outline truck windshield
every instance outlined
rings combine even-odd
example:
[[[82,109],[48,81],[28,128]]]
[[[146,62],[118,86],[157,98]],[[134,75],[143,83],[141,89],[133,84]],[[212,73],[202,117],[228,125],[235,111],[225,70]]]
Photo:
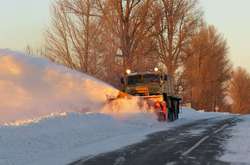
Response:
[[[154,82],[159,83],[160,81],[160,76],[156,74],[146,74],[142,75],[134,75],[128,76],[128,85],[133,85],[145,83],[156,83]]]
[[[160,76],[156,74],[147,74],[143,75],[144,84],[145,83],[150,83],[155,82],[159,83],[160,81]]]
[[[135,85],[141,83],[143,83],[142,79],[142,75],[135,75],[131,76],[128,76],[128,85]]]

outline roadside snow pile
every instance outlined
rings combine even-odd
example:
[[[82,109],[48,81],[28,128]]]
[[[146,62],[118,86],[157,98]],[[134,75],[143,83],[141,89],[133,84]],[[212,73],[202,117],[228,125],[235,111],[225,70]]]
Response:
[[[17,120],[31,120],[52,114],[72,111],[75,112],[87,112],[85,111],[99,112],[106,100],[106,95],[117,95],[118,91],[117,90],[101,81],[87,75],[66,68],[62,66],[53,64],[45,59],[37,57],[31,57],[21,53],[12,51],[5,49],[0,49],[0,101],[1,99],[0,108],[0,124]]]
[[[111,151],[140,141],[146,138],[146,135],[155,132],[168,129],[197,120],[213,117],[223,117],[226,115],[215,113],[203,113],[188,109],[183,109],[180,115],[180,119],[174,122],[167,123],[165,122],[161,123],[157,121],[155,116],[150,113],[138,113],[122,115],[118,118],[106,114],[98,113],[73,113],[71,112],[60,116],[44,118],[37,123],[19,126],[0,126],[0,164],[9,165],[30,165],[34,164],[38,165],[42,165],[46,164],[51,165],[57,165],[66,164],[77,160],[81,158],[90,156],[105,152]]]
[[[232,129],[231,133],[232,137],[228,142],[225,149],[226,151],[226,153],[220,158],[222,161],[229,162],[232,164],[249,164],[250,162],[250,115],[242,117],[243,122],[238,122],[236,126],[231,128]]]

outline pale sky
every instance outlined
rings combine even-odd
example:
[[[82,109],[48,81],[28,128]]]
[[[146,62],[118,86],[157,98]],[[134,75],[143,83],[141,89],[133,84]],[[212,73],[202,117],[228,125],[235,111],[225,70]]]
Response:
[[[213,24],[224,36],[227,40],[230,48],[230,56],[235,66],[243,66],[250,71],[250,7],[250,0],[200,0],[202,6],[204,11],[206,21],[210,24]]]
[[[37,47],[41,44],[44,32],[46,28],[49,24],[50,4],[55,0],[0,0],[0,48],[8,48],[16,50],[24,50],[27,44],[32,46]]]
[[[0,48],[9,48],[15,50],[24,50],[27,44],[37,48],[42,43],[43,33],[49,24],[50,3],[55,0],[0,0]],[[235,66],[242,66],[246,68],[250,71],[250,0],[199,0],[204,11],[206,20],[209,24],[213,24],[224,36],[228,41],[230,49],[230,56]]]

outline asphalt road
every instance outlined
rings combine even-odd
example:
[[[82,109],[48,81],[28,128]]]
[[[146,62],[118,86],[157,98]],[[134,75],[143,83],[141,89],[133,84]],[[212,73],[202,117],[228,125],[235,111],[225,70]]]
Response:
[[[217,118],[213,118],[205,120],[201,120],[185,125],[176,128],[171,130],[159,132],[148,136],[147,140],[133,145],[128,146],[119,150],[111,152],[98,155],[94,157],[88,157],[72,163],[71,165],[168,165],[185,164],[189,165],[210,164],[214,165],[219,164],[229,164],[216,159],[224,152],[223,147],[226,141],[226,140],[230,139],[230,128],[240,121],[237,117],[233,117],[225,119]]]

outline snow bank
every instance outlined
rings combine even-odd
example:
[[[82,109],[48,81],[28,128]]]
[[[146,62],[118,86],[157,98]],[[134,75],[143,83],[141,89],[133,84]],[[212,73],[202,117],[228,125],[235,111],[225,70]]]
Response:
[[[164,122],[162,123],[157,121],[155,116],[150,113],[136,113],[125,115],[121,118],[112,117],[112,116],[100,113],[68,113],[60,116],[44,118],[37,123],[19,126],[0,126],[0,164],[9,165],[30,165],[34,164],[39,165],[50,164],[57,165],[66,164],[84,157],[92,156],[97,154],[114,150],[145,139],[147,134],[168,129],[197,120],[218,116],[218,117],[226,115],[215,113],[207,113],[199,112],[189,109],[185,109],[181,111],[181,118],[177,121],[168,123]]]
[[[249,142],[250,136],[250,115],[244,117],[242,117],[243,121],[244,122],[238,122],[236,126],[231,128],[232,130],[231,132],[232,136],[225,147],[226,152],[224,154],[220,159],[223,161],[232,163],[233,164],[249,164],[250,162],[250,140]]]
[[[106,100],[106,95],[117,95],[118,91],[117,90],[101,81],[87,75],[70,70],[62,66],[53,64],[45,59],[37,57],[31,57],[21,53],[12,51],[6,49],[2,50],[0,48],[0,98],[1,102],[0,107],[0,124],[17,120],[26,120],[48,115],[52,113],[57,113],[75,111],[79,111],[83,112],[90,111],[99,111],[105,102]]]

